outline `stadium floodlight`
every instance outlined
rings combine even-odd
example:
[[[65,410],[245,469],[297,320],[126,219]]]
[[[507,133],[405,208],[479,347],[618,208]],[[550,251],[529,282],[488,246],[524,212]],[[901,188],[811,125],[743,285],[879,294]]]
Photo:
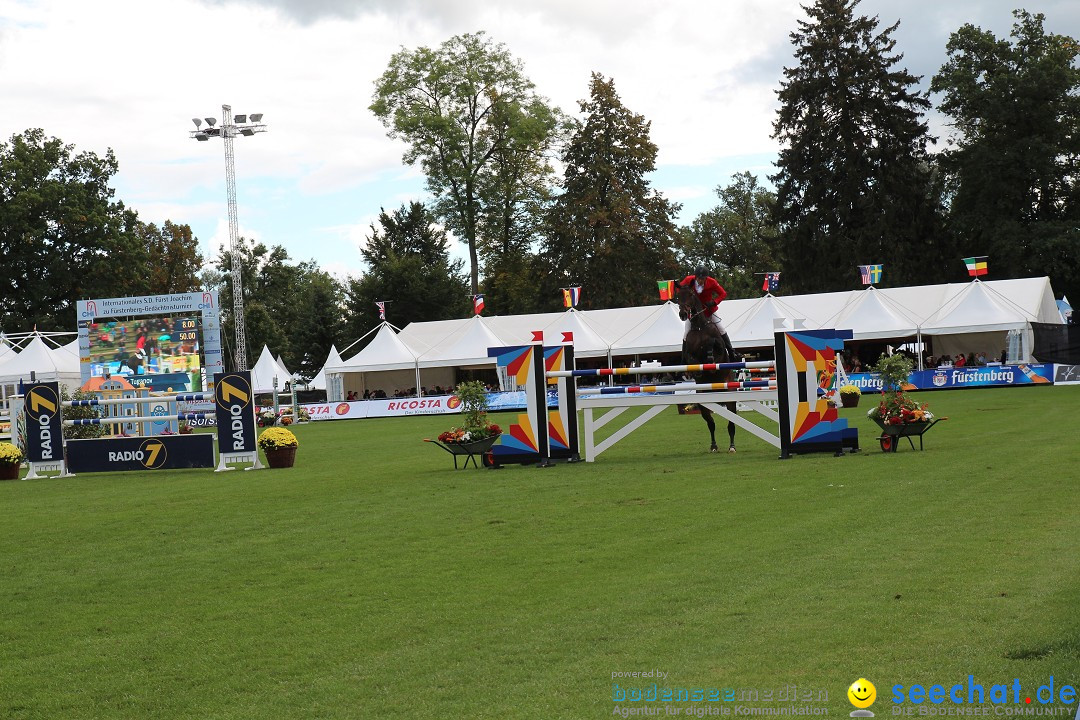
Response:
[[[229,247],[231,262],[231,285],[233,297],[233,319],[235,330],[235,371],[248,370],[242,276],[242,266],[239,255],[239,249],[235,171],[235,160],[232,140],[238,135],[251,136],[257,133],[266,131],[265,125],[260,124],[263,114],[237,115],[234,121],[230,105],[222,105],[223,115],[221,128],[215,127],[217,120],[211,117],[204,118],[209,128],[202,130],[199,119],[193,119],[197,129],[189,134],[198,141],[206,141],[210,137],[224,137],[226,168],[227,201],[229,226]]]
[[[192,120],[197,129],[200,129],[202,124],[202,120],[198,118],[192,118]]]

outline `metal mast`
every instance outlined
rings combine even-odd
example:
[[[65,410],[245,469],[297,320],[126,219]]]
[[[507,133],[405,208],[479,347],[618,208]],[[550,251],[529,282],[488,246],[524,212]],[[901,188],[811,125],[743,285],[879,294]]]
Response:
[[[207,130],[201,130],[202,120],[192,119],[198,129],[191,134],[196,140],[205,141],[212,137],[222,137],[224,141],[226,172],[227,198],[233,305],[233,317],[236,344],[234,358],[235,370],[245,372],[248,368],[242,274],[242,264],[239,251],[234,145],[233,141],[237,134],[248,136],[266,131],[265,125],[261,124],[262,113],[248,115],[237,115],[234,122],[231,106],[223,104],[222,126],[215,129],[216,122],[215,118],[206,118]]]

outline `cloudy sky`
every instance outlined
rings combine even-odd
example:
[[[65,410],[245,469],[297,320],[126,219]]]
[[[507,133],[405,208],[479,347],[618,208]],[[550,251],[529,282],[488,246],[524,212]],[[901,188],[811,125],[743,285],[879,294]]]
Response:
[[[313,260],[340,276],[363,271],[358,250],[381,206],[391,210],[412,199],[425,199],[423,177],[401,162],[403,148],[368,111],[375,81],[397,49],[437,46],[452,35],[483,30],[517,57],[541,94],[568,113],[576,113],[593,70],[613,79],[625,106],[649,119],[660,156],[652,184],[669,198],[683,203],[682,224],[716,204],[715,190],[737,172],[750,171],[765,181],[777,149],[770,137],[782,68],[794,64],[790,35],[804,14],[798,0],[533,0],[215,0],[0,0],[0,139],[37,127],[82,151],[115,150],[121,168],[114,180],[117,196],[148,222],[190,223],[207,256],[228,239],[223,144],[218,140],[201,143],[189,139],[193,117],[221,117],[221,104],[231,104],[234,114],[262,112],[269,132],[235,141],[240,232],[247,237],[284,246],[295,260]],[[906,67],[925,81],[943,64],[948,35],[968,21],[1006,38],[1016,6],[1045,14],[1047,31],[1080,37],[1080,4],[1072,0],[1039,0],[1023,6],[1008,0],[863,0],[857,11],[900,26],[895,36]]]

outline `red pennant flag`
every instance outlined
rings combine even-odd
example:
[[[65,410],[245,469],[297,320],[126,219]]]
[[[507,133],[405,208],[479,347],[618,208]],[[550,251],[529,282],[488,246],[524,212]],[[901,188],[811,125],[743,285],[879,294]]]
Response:
[[[538,342],[543,343],[544,337],[543,339],[544,334],[542,330],[537,331],[532,331],[532,342]]]
[[[562,343],[573,343],[573,332],[562,332]]]

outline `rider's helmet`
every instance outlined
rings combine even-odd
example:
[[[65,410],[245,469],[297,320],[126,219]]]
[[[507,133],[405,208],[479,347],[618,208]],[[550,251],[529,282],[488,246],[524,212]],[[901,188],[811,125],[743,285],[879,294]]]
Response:
[[[699,264],[696,268],[694,274],[698,281],[704,281],[708,274],[706,267],[703,264]]]

